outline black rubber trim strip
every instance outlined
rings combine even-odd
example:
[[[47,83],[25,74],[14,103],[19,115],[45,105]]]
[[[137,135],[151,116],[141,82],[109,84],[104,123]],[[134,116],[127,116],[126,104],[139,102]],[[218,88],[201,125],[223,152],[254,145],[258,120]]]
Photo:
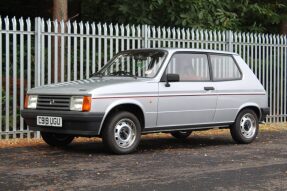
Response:
[[[95,121],[96,118],[103,118],[104,114],[105,113],[99,112],[86,112],[68,111],[60,111],[46,110],[28,109],[23,109],[25,110],[21,110],[21,115],[24,119],[27,118],[35,118],[40,115],[45,116],[52,116],[61,117],[65,120],[78,121],[78,120],[83,121]]]
[[[267,115],[271,114],[270,113],[270,108],[261,108],[261,117],[259,121],[261,122],[266,120]]]
[[[66,111],[59,111],[43,110],[29,109],[21,110],[21,115],[24,119],[25,123],[29,126],[31,130],[47,132],[64,134],[68,134],[78,136],[95,136],[99,135],[99,130],[105,113],[97,112],[88,112]],[[62,117],[62,127],[41,126],[37,125],[37,116],[49,116]]]
[[[230,123],[223,123],[207,124],[195,125],[177,126],[160,127],[150,128],[146,128],[141,132],[145,133],[162,132],[180,131],[181,130],[194,130],[209,129],[215,127],[224,126],[228,126],[232,124],[232,122],[228,122]]]

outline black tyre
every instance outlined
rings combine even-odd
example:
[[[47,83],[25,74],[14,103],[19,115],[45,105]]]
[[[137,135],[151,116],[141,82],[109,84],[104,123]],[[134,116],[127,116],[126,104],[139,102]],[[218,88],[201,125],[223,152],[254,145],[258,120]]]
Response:
[[[48,145],[52,146],[63,147],[69,144],[73,141],[74,137],[74,136],[63,134],[50,133],[46,132],[41,132],[41,135],[43,139]]]
[[[123,111],[116,113],[108,119],[107,123],[105,123],[105,124],[102,135],[103,141],[106,147],[112,152],[116,154],[127,154],[132,152],[135,151],[140,141],[141,135],[141,126],[139,121],[137,117],[133,114],[129,112]]]
[[[173,131],[175,132],[171,132],[171,135],[176,138],[179,139],[185,139],[193,132],[191,131]]]
[[[238,115],[236,119],[234,124],[231,126],[230,130],[233,140],[237,143],[242,144],[246,144],[250,143],[254,141],[258,133],[259,127],[258,121],[258,117],[254,111],[250,109],[243,109]]]

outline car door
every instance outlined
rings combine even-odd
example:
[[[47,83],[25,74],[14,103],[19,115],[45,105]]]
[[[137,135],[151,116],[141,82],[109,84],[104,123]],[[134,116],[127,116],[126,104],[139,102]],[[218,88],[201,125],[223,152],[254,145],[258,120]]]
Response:
[[[218,123],[225,123],[232,122],[235,120],[239,107],[245,103],[255,98],[254,96],[250,95],[245,87],[251,85],[253,82],[247,82],[244,86],[242,83],[242,76],[241,72],[234,59],[232,55],[224,54],[210,54],[210,64],[212,69],[212,73],[214,83],[215,91],[214,91],[218,96],[217,106],[215,114],[214,121]]]
[[[217,96],[213,94],[213,84],[211,81],[207,53],[178,52],[173,55],[168,64],[166,69],[165,74],[179,74],[179,82],[171,82],[170,86],[166,86],[166,82],[160,82],[159,85],[158,112],[157,127],[187,126],[212,123],[216,106]]]

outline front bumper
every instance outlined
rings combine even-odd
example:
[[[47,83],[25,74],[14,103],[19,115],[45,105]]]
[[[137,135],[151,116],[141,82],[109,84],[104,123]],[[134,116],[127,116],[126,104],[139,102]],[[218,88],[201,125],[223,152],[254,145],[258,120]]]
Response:
[[[261,117],[259,121],[262,122],[266,120],[267,115],[271,114],[270,113],[270,109],[268,108],[261,108]]]
[[[100,134],[99,130],[105,113],[91,112],[87,112],[67,111],[63,111],[41,110],[29,109],[21,110],[21,115],[26,123],[30,128],[32,130],[39,131],[56,133],[63,134],[68,134],[78,136],[96,136]],[[37,116],[47,116],[62,117],[62,127],[55,127],[37,126]]]

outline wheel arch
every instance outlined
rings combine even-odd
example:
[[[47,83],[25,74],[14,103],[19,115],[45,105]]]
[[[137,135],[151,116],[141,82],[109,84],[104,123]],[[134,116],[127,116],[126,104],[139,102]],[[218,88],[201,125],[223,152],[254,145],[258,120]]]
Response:
[[[256,114],[258,118],[259,121],[261,117],[261,111],[259,105],[258,105],[254,103],[247,103],[243,105],[242,105],[237,112],[236,117],[237,117],[240,112],[245,109],[249,109],[253,110]]]
[[[145,125],[145,118],[143,106],[138,101],[134,100],[122,100],[114,103],[109,106],[106,111],[101,124],[99,130],[98,134],[101,135],[103,127],[109,118],[111,116],[115,113],[119,111],[127,111],[133,113],[139,119],[141,126],[142,129],[144,129]]]

